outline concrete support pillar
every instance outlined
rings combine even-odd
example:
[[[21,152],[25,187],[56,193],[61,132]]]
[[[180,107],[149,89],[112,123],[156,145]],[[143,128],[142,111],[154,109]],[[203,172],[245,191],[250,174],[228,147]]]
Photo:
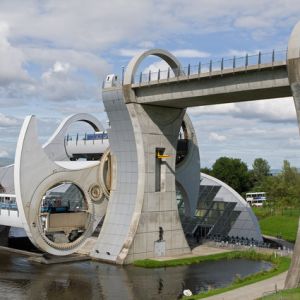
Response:
[[[115,157],[116,163],[116,179],[112,188],[105,220],[96,245],[91,254],[92,257],[121,264],[129,263],[135,260],[158,256],[178,255],[191,252],[187,243],[182,229],[177,207],[175,181],[176,146],[180,127],[185,111],[181,109],[171,108],[162,108],[134,103],[125,103],[121,89],[103,92],[103,99],[111,124],[111,128],[109,133],[111,152]]]
[[[135,92],[131,85],[137,69],[142,60],[150,55],[155,55],[166,61],[172,69],[174,73],[181,69],[178,60],[171,54],[161,49],[153,49],[135,56],[127,66],[122,87],[109,80],[115,76],[108,76],[105,88],[102,92],[104,105],[110,121],[111,128],[109,133],[111,152],[115,157],[116,165],[116,179],[111,189],[111,194],[104,223],[96,245],[91,253],[92,257],[121,264],[129,263],[135,260],[158,256],[166,256],[190,253],[190,249],[186,241],[179,217],[176,198],[175,173],[177,140],[181,124],[185,113],[184,109],[137,104]]]
[[[288,47],[287,59],[288,75],[290,85],[292,93],[294,99],[295,107],[297,115],[299,130],[300,128],[300,22],[296,24],[293,30],[289,40]]]
[[[298,22],[294,28],[290,37],[288,47],[287,63],[288,69],[288,75],[292,93],[294,100],[297,115],[299,131],[300,129],[300,22]],[[294,252],[291,264],[286,280],[285,284],[285,288],[295,288],[300,286],[300,219],[299,222],[296,243],[294,248]]]
[[[187,136],[183,137],[188,139],[188,151],[185,158],[180,162],[176,166],[176,183],[177,187],[183,195],[184,199],[185,215],[193,218],[195,212],[198,201],[199,192],[200,172],[200,160],[198,144],[195,130],[190,119],[186,113],[183,120],[184,129],[186,135]]]
[[[140,126],[140,132],[143,138],[143,142],[145,173],[145,183],[142,208],[138,227],[131,247],[126,258],[126,263],[139,259],[150,257],[179,255],[190,252],[189,248],[182,229],[177,207],[175,180],[176,148],[179,131],[185,111],[181,109],[171,108],[163,108],[152,106],[144,106],[137,104],[129,104],[135,110]]]
[[[300,286],[300,217],[299,219],[298,230],[296,239],[296,243],[294,249],[292,260],[285,283],[285,289],[296,288]]]

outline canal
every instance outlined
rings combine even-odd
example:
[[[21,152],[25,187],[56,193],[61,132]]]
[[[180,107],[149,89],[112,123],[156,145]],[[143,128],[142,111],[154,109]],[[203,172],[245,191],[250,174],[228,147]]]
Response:
[[[260,261],[252,261],[243,259],[223,260],[212,262],[204,262],[200,264],[168,268],[147,269],[130,266],[123,267],[90,261],[56,265],[43,265],[28,261],[27,257],[8,253],[0,253],[0,299],[14,299],[39,300],[46,299],[61,300],[120,299],[178,299],[182,294],[183,289],[189,289],[194,293],[228,285],[238,276],[242,277],[262,270],[266,270],[272,267],[271,263]]]

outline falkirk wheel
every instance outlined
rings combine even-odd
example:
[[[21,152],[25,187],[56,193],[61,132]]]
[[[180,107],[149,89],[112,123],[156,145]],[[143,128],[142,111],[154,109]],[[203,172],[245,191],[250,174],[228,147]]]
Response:
[[[212,189],[210,207],[221,201],[232,208],[234,214],[238,213],[233,226],[227,229],[226,234],[248,237],[256,241],[262,240],[256,219],[246,201],[225,184],[210,176],[203,174],[201,180],[199,153],[195,130],[188,115],[184,113],[176,135],[174,133],[174,148],[162,149],[164,144],[159,144],[159,149],[149,149],[149,156],[148,168],[152,168],[152,176],[159,182],[154,182],[153,187],[149,185],[153,192],[149,192],[140,199],[140,207],[129,202],[135,200],[136,196],[130,189],[138,176],[131,165],[136,160],[132,143],[127,142],[119,149],[130,153],[130,160],[126,162],[118,161],[119,154],[112,151],[113,139],[108,137],[99,121],[91,115],[82,113],[69,116],[62,122],[48,142],[41,146],[38,142],[35,116],[28,116],[22,126],[16,150],[15,164],[0,169],[0,182],[7,195],[15,195],[18,212],[10,211],[5,215],[6,209],[1,209],[0,224],[8,226],[24,228],[27,236],[36,247],[47,253],[62,256],[76,252],[85,253],[97,259],[108,260],[99,255],[109,256],[112,262],[123,264],[139,258],[190,253],[194,237],[201,221],[195,214],[206,200],[200,197],[202,189]],[[86,136],[82,139],[69,137],[66,133],[70,125],[79,121],[89,123],[95,132],[92,136]],[[137,238],[131,241],[131,249],[122,261],[116,252],[112,251],[117,247],[113,244],[126,240],[127,236]],[[175,180],[173,184],[166,182],[168,174],[173,174],[170,169],[170,159],[174,163],[175,171]],[[114,193],[122,200],[114,205],[112,197]],[[75,160],[86,156],[88,152],[91,160]],[[247,231],[242,232],[241,222],[247,225]],[[115,84],[113,75],[109,75],[111,85]],[[210,227],[216,234],[217,223]],[[118,188],[122,190],[123,184],[123,195],[117,195]],[[131,232],[134,223],[136,232]],[[124,176],[124,171],[130,171],[128,175]],[[126,129],[119,134],[129,133]],[[113,126],[108,132],[110,136]],[[140,212],[134,212],[139,207]],[[107,242],[102,241],[106,236]],[[156,186],[160,191],[155,190]]]
[[[186,111],[186,107],[211,104],[253,100],[293,95],[299,121],[299,96],[300,22],[291,34],[286,61],[275,62],[273,58],[271,64],[262,64],[259,59],[257,65],[251,68],[247,64],[242,68],[212,73],[212,69],[201,82],[199,75],[191,76],[190,71],[186,74],[176,57],[164,50],[156,49],[143,52],[132,59],[126,69],[122,82],[118,81],[115,75],[108,75],[102,88],[102,98],[111,126],[108,131],[109,141],[102,131],[102,146],[93,139],[94,160],[76,160],[89,144],[88,138],[81,140],[65,140],[65,134],[68,126],[75,121],[83,121],[91,125],[95,132],[101,132],[102,127],[98,120],[87,114],[74,115],[66,118],[43,148],[38,142],[35,116],[28,116],[23,123],[17,145],[14,166],[8,166],[0,169],[1,190],[16,199],[18,213],[14,214],[1,208],[0,224],[24,228],[28,237],[35,246],[48,253],[61,256],[80,251],[89,244],[88,253],[93,258],[113,263],[124,264],[139,259],[161,256],[176,256],[191,253],[190,237],[199,234],[199,228],[207,230],[207,235],[242,236],[258,242],[262,241],[258,223],[249,206],[237,193],[224,183],[206,174],[200,175],[200,161],[196,134]],[[158,56],[169,65],[167,79],[158,77],[154,83],[133,83],[137,68],[148,55]],[[59,199],[51,200],[64,192],[71,194],[69,200]],[[100,233],[93,237],[96,227],[100,228]],[[71,203],[70,198],[76,199],[76,203]],[[200,218],[205,210],[205,218]],[[174,76],[169,78],[171,72]]]

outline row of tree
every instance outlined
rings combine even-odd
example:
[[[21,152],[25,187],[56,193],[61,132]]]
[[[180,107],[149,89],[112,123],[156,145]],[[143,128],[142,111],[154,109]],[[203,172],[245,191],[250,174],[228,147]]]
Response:
[[[283,207],[287,206],[292,207],[300,207],[300,174],[296,168],[291,166],[289,162],[284,160],[281,172],[275,175],[271,175],[270,165],[265,159],[257,158],[253,162],[251,171],[249,170],[247,164],[241,160],[236,158],[220,157],[213,165],[211,169],[207,168],[201,169],[201,172],[206,173],[215,177],[226,183],[242,195],[244,197],[246,192],[260,192],[262,191],[267,193],[268,202],[278,207]]]

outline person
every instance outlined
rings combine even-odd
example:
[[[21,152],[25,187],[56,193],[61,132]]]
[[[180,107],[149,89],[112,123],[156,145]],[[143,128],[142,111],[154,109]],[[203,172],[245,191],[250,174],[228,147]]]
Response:
[[[159,230],[159,240],[157,241],[163,241],[163,234],[164,232],[162,227],[160,225]]]

